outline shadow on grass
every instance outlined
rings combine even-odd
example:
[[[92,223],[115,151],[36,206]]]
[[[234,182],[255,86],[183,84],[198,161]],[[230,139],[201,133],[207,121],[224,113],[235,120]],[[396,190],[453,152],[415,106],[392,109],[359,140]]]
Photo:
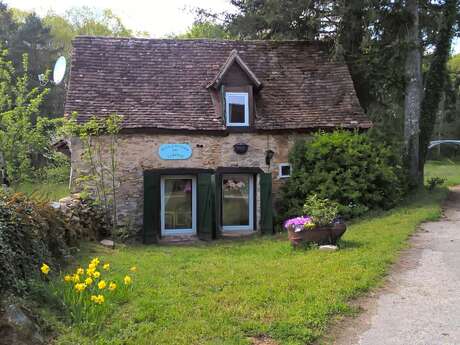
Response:
[[[363,243],[358,241],[352,240],[346,240],[340,239],[337,244],[340,249],[348,249],[359,248],[363,246]]]

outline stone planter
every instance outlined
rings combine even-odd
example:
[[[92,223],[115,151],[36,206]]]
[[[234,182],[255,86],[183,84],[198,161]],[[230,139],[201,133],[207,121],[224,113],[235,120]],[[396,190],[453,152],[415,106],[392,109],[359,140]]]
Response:
[[[331,244],[335,245],[336,243],[346,231],[346,226],[344,222],[336,222],[328,226],[317,227],[313,229],[309,230],[303,229],[300,231],[296,232],[294,227],[290,227],[288,230],[288,237],[291,242],[292,246],[297,246],[303,243],[307,243],[311,242],[320,245]]]

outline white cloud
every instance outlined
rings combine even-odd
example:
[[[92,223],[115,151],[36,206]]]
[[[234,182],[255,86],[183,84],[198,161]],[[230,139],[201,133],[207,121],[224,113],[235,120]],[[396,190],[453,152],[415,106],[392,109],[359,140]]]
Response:
[[[171,33],[183,33],[193,22],[194,16],[191,10],[197,7],[208,9],[217,12],[230,11],[234,9],[230,4],[229,0],[118,0],[10,0],[5,1],[9,6],[29,11],[34,10],[40,15],[44,15],[50,10],[61,14],[71,7],[80,6],[84,6],[95,7],[101,9],[108,8],[112,9],[114,13],[122,18],[124,24],[129,28],[138,31],[148,31],[154,37],[161,37]]]

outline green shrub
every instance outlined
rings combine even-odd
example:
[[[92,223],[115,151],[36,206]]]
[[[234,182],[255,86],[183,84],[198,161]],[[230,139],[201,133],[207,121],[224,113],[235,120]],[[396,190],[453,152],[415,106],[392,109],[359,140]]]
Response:
[[[70,172],[70,159],[60,153],[55,153],[49,157],[46,165],[36,170],[34,178],[37,182],[46,183],[57,183],[68,184],[69,180]]]
[[[76,240],[72,230],[67,226],[64,218],[60,211],[55,210],[46,203],[42,203],[28,199],[25,195],[18,193],[11,194],[4,192],[0,192],[0,267],[0,293],[7,290],[18,293],[26,291],[28,280],[38,275],[40,266],[45,262],[49,264],[56,263],[64,257],[67,253],[69,245],[74,245]]]
[[[319,226],[323,226],[331,224],[338,216],[338,206],[336,202],[325,199],[321,199],[315,194],[308,197],[303,207],[303,214],[307,215],[312,218],[313,223]]]
[[[426,187],[429,191],[433,191],[437,186],[439,186],[443,185],[446,181],[446,179],[435,176],[437,177],[428,178]]]
[[[289,156],[293,168],[291,177],[282,188],[281,217],[286,218],[303,214],[302,206],[309,195],[315,194],[320,198],[325,198],[338,203],[339,214],[345,218],[349,218],[361,215],[372,209],[381,208],[386,209],[392,207],[401,199],[403,192],[403,171],[397,154],[387,146],[373,142],[367,135],[344,131],[338,131],[331,133],[316,133],[311,141],[298,141]]]

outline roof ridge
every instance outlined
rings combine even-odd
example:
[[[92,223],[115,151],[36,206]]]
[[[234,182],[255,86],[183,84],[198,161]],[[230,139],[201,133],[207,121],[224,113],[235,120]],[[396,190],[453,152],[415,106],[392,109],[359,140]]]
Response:
[[[294,39],[284,40],[273,40],[251,39],[246,40],[244,39],[225,39],[203,38],[159,38],[131,37],[102,36],[84,35],[76,35],[73,40],[86,39],[106,41],[113,40],[125,41],[134,40],[138,41],[163,42],[206,42],[239,43],[250,43],[255,44],[259,43],[266,44],[294,43],[308,44],[315,45],[328,45],[332,42],[329,40],[298,40]]]

